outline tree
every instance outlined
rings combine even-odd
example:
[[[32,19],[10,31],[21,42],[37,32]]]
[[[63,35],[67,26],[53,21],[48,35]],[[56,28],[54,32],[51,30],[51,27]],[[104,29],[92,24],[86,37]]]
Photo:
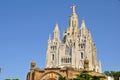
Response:
[[[102,76],[94,76],[89,73],[92,71],[87,71],[85,70],[83,71],[79,74],[78,74],[76,78],[72,79],[75,80],[100,80],[102,77],[104,80],[105,76],[100,75]]]
[[[96,76],[91,75],[91,73],[89,73],[93,71],[89,71],[84,70],[79,73],[81,74],[76,75],[76,78],[70,79],[69,80],[96,80],[105,79],[106,77],[104,75]],[[67,77],[61,77],[63,76],[59,77],[59,80],[68,80],[68,79],[65,78]]]
[[[92,80],[99,80],[103,78],[104,80],[105,78],[105,76],[92,76]]]
[[[115,71],[111,71],[111,73],[114,78],[114,80],[119,80],[120,76],[120,71],[116,72]]]
[[[93,77],[89,74],[89,71],[83,70],[85,71],[81,71],[80,74],[78,74],[76,78],[72,79],[75,80],[89,80]]]
[[[64,77],[60,76],[58,80],[66,80],[66,77]]]
[[[120,76],[120,71],[105,71],[104,73],[105,75],[110,76],[114,78],[114,80],[119,80]]]
[[[109,71],[105,71],[104,74],[108,76],[112,76],[111,72]]]

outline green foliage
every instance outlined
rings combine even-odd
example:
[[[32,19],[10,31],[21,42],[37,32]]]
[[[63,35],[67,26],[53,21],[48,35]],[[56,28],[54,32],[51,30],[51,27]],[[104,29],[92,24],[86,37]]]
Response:
[[[75,80],[100,80],[101,78],[105,78],[105,76],[93,76],[89,74],[91,71],[87,71],[85,70],[81,72],[80,71],[80,75],[79,73],[76,78],[72,79]]]
[[[77,78],[73,79],[76,80],[89,80],[93,77],[88,73],[90,72],[85,70],[83,71],[79,74],[78,73]]]
[[[101,78],[105,79],[105,76],[92,76],[92,80],[100,80]]]
[[[105,71],[104,73],[105,75],[110,76],[114,78],[114,80],[119,80],[120,75],[120,71]]]
[[[66,77],[64,77],[60,76],[58,80],[66,80]]]
[[[112,76],[111,73],[112,72],[106,71],[103,73],[108,76]]]

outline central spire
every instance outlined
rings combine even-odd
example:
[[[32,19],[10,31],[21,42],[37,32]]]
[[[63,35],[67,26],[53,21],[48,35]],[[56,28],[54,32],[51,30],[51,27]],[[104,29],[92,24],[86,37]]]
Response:
[[[77,32],[78,26],[78,17],[75,10],[76,8],[76,6],[74,5],[71,6],[72,12],[72,13],[70,17],[69,24],[71,34],[73,34]]]
[[[77,7],[74,5],[71,6],[72,10],[72,13],[75,13],[75,9]]]

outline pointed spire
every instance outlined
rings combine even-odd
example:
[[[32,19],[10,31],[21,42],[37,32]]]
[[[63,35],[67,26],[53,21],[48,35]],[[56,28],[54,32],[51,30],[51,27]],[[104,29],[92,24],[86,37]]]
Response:
[[[83,17],[82,20],[81,27],[79,27],[83,29],[81,30],[87,30],[85,23],[85,21]]]
[[[59,32],[58,23],[59,22],[56,22],[56,26],[55,27],[54,32]]]
[[[82,18],[82,22],[81,26],[84,26],[85,28],[85,23],[84,18]]]
[[[87,35],[87,31],[88,31],[85,24],[84,18],[82,18],[82,21],[80,29],[81,29],[81,34],[85,35],[86,33]]]
[[[51,39],[51,35],[49,33],[49,37],[48,41],[52,40]]]
[[[74,5],[71,6],[71,9],[72,9],[72,15],[70,16],[70,19],[69,19],[69,27],[70,27],[70,32],[74,33],[73,32],[76,32],[78,28],[78,17],[75,11],[76,6]],[[74,28],[74,29],[73,29]],[[74,31],[73,31],[74,30]]]
[[[56,24],[54,31],[53,39],[61,40],[60,39],[60,33],[57,21]]]

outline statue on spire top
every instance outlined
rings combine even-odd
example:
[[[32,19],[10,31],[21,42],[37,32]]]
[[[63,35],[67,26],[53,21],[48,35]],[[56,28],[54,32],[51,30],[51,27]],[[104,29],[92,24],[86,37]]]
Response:
[[[72,13],[75,13],[75,9],[77,7],[74,5],[71,6],[72,10]]]

